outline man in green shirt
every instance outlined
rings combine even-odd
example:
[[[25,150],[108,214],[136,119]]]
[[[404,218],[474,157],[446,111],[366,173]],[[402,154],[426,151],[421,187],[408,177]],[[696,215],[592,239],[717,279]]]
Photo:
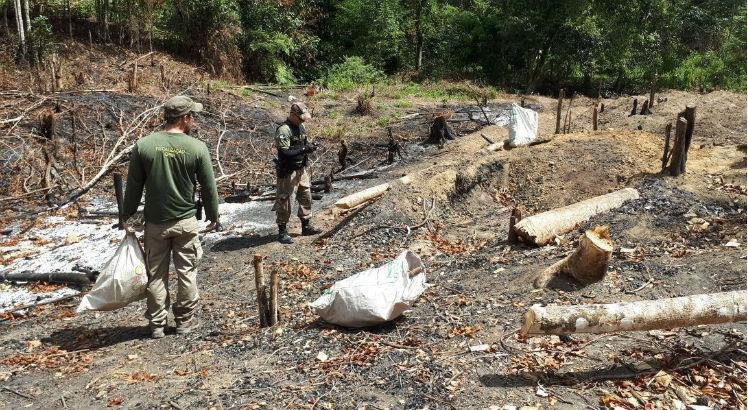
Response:
[[[198,302],[198,292],[196,282],[196,266],[203,253],[198,236],[199,228],[196,216],[195,190],[198,183],[207,218],[210,222],[207,231],[219,227],[218,198],[210,155],[205,143],[187,135],[194,121],[193,114],[202,110],[202,105],[185,96],[170,98],[164,105],[165,130],[151,134],[137,141],[131,153],[124,202],[123,215],[126,220],[135,214],[145,187],[145,204],[144,209],[145,227],[144,240],[148,277],[147,314],[153,338],[163,337],[169,305],[168,280],[169,266],[172,258],[178,278],[177,299],[172,308],[176,324],[176,334],[183,334],[192,330],[199,324],[193,314]]]
[[[312,117],[303,102],[293,102],[287,120],[277,128],[275,139],[276,147],[278,152],[277,167],[276,201],[274,208],[279,232],[278,241],[284,244],[290,244],[294,241],[288,234],[287,225],[291,212],[291,197],[296,189],[296,199],[299,205],[298,214],[302,224],[302,235],[315,235],[322,232],[311,225],[311,207],[312,203],[310,174],[308,168],[308,154],[316,150],[316,145],[308,143],[303,123]]]

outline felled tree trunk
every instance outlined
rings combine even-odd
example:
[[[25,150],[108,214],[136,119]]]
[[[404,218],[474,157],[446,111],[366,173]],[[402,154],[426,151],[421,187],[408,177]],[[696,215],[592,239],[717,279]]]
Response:
[[[614,248],[610,239],[608,227],[603,226],[597,226],[581,235],[578,246],[574,252],[565,258],[546,269],[535,279],[534,284],[537,288],[545,287],[556,277],[561,274],[567,275],[583,285],[587,285],[602,280],[606,274],[608,265]]]
[[[746,291],[740,291],[694,295],[675,298],[622,303],[563,306],[532,306],[525,315],[523,325],[520,331],[523,335],[566,335],[576,333],[605,333],[621,331],[644,331],[656,329],[671,329],[680,327],[746,321]]]
[[[580,202],[527,217],[515,225],[515,230],[520,238],[525,242],[541,246],[545,245],[553,241],[557,236],[570,231],[586,221],[594,215],[619,207],[627,200],[640,198],[637,190],[632,188],[625,188],[614,192],[585,200]]]

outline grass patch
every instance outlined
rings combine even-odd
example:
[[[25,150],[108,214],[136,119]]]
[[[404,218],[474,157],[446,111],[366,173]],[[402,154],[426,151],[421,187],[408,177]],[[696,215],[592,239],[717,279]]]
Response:
[[[402,108],[404,109],[413,107],[413,102],[408,99],[401,98],[396,101],[393,105],[397,108]]]

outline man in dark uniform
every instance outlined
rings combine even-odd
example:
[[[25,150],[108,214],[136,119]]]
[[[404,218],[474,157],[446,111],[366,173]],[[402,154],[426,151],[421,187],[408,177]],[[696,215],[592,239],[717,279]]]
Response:
[[[278,242],[285,244],[294,243],[287,230],[287,225],[291,212],[291,197],[296,189],[296,199],[298,203],[298,216],[301,220],[302,226],[302,235],[315,235],[322,232],[311,225],[311,209],[312,203],[310,174],[308,167],[308,154],[316,150],[317,146],[308,142],[303,123],[312,117],[303,102],[293,102],[287,120],[277,128],[275,140],[278,152],[277,167],[276,202],[274,208],[276,212],[276,220],[278,227]]]

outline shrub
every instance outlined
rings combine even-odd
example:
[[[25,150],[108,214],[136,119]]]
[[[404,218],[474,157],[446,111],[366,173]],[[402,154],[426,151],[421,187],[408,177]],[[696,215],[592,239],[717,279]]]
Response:
[[[384,79],[384,73],[371,65],[366,64],[361,57],[353,56],[355,57],[346,57],[343,62],[332,66],[322,78],[321,82],[333,89],[340,91],[346,91],[351,90],[361,85],[373,84]]]

